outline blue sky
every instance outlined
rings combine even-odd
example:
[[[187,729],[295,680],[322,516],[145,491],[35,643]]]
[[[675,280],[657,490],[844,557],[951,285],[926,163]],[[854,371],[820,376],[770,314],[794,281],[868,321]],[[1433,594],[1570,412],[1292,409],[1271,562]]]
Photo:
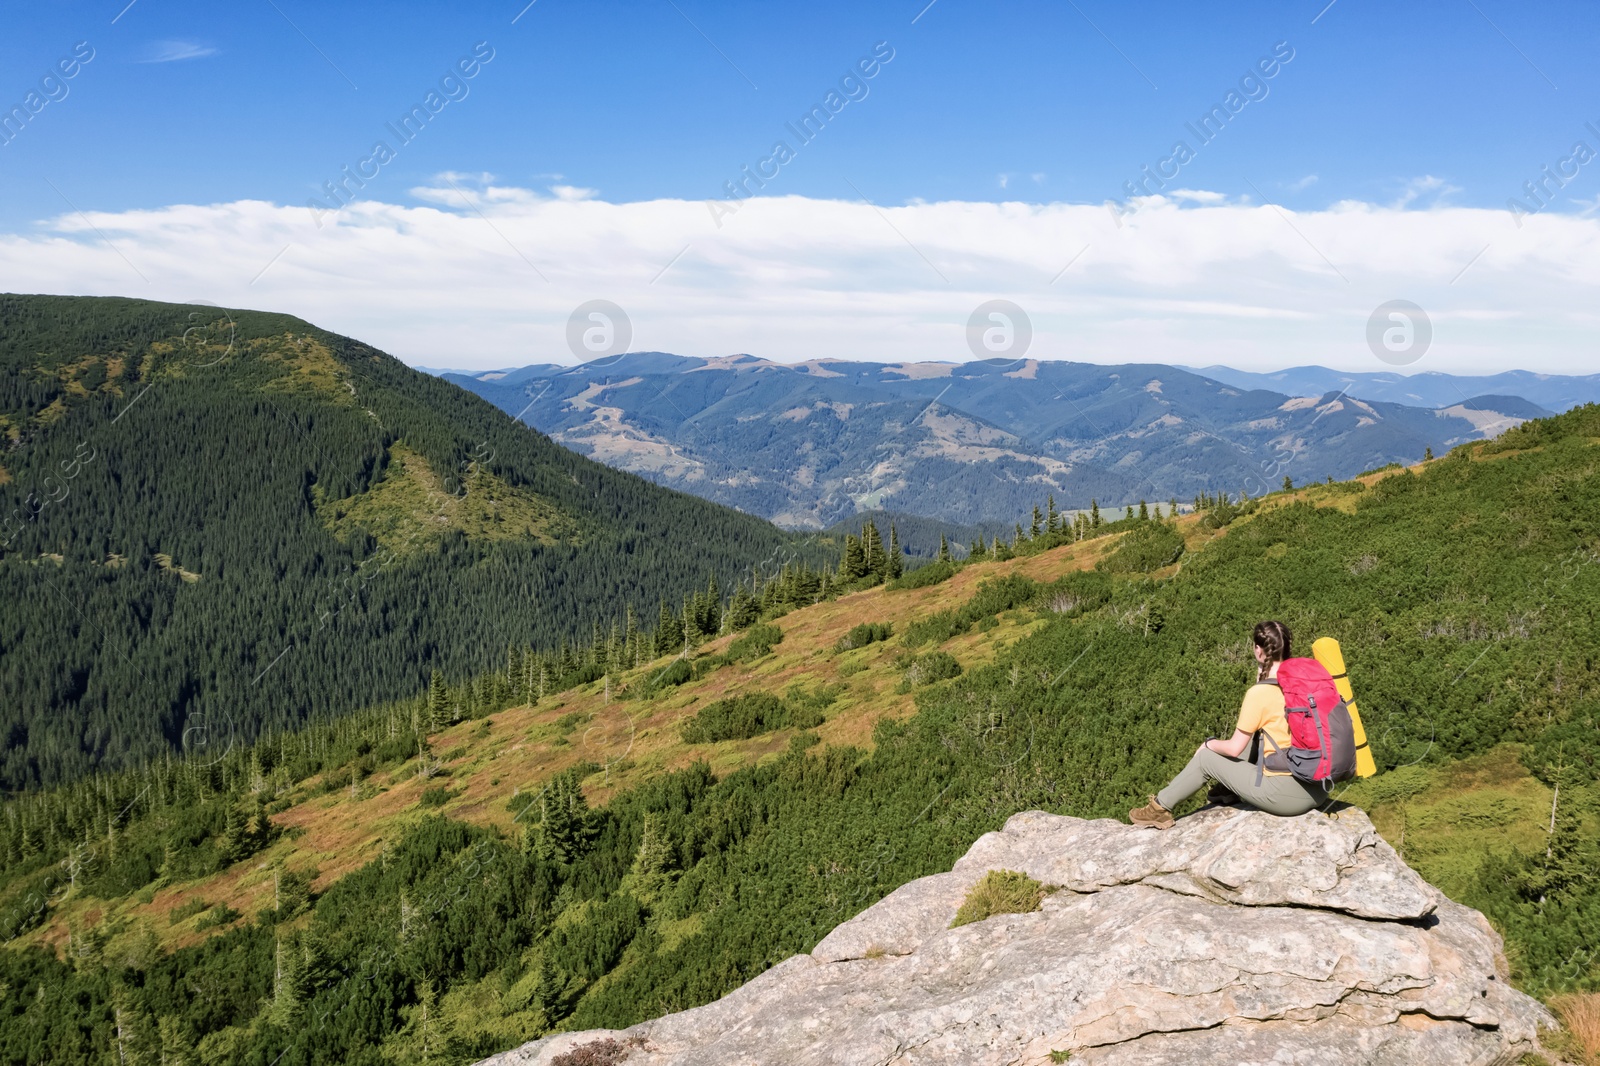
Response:
[[[1347,201],[1412,212],[1457,208],[1499,213],[1545,165],[1555,166],[1600,118],[1600,10],[1591,2],[1520,6],[1501,0],[1466,0],[1380,5],[1363,0],[1208,5],[1077,2],[973,4],[968,0],[899,3],[731,4],[678,0],[359,4],[248,0],[232,4],[61,0],[10,10],[0,52],[0,102],[10,109],[83,40],[95,55],[0,151],[0,233],[31,241],[81,209],[133,264],[142,237],[114,221],[145,210],[254,201],[297,208],[392,135],[384,127],[421,99],[460,58],[485,41],[494,55],[439,114],[359,191],[362,201],[466,213],[494,203],[491,186],[617,204],[724,197],[724,183],[770,155],[775,141],[881,41],[894,53],[814,142],[800,146],[761,194],[893,206],[935,202],[1097,205],[1127,198],[1124,185],[1185,140],[1195,155],[1161,191],[1200,190],[1189,206],[1273,202],[1292,212],[1322,212]],[[1187,128],[1283,43],[1293,52],[1213,141],[1202,146]],[[1580,217],[1600,201],[1600,163],[1586,165],[1549,201],[1548,214]],[[124,294],[169,295],[161,280],[138,268]],[[731,326],[702,343],[748,349]],[[538,328],[554,327],[563,300],[553,298]],[[80,291],[116,288],[86,270]],[[0,286],[27,289],[27,278],[5,273]]]
[[[61,199],[40,177],[50,177],[81,206],[109,210],[250,198],[297,203],[369,146],[387,120],[418,99],[456,57],[486,39],[497,53],[457,108],[372,189],[394,197],[436,171],[486,171],[531,186],[552,175],[616,201],[711,197],[878,40],[888,40],[896,57],[870,85],[869,101],[779,179],[784,192],[824,198],[864,194],[887,204],[917,199],[1102,201],[1170,147],[1185,122],[1218,101],[1257,58],[1285,39],[1296,52],[1269,92],[1184,172],[1188,183],[1236,195],[1251,191],[1246,181],[1289,206],[1311,208],[1345,198],[1385,201],[1425,174],[1459,188],[1454,202],[1497,206],[1570,145],[1586,120],[1600,119],[1600,11],[1591,2],[1525,6],[1493,0],[1390,4],[1340,0],[1310,24],[1326,2],[1227,5],[937,2],[912,24],[923,3],[723,4],[694,0],[593,3],[540,0],[512,25],[521,3],[319,3],[255,0],[226,4],[139,0],[111,25],[125,1],[34,4],[8,12],[0,91],[10,103],[79,39],[93,45],[97,57],[0,158],[6,191],[3,223],[17,227],[57,211]],[[1600,175],[1572,185],[1573,197],[1594,197]]]

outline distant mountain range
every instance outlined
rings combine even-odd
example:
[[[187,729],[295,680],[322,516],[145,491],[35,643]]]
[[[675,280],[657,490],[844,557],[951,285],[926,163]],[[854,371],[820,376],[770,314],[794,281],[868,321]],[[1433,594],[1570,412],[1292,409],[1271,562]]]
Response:
[[[968,525],[1011,523],[1053,493],[1062,510],[1191,497],[1201,491],[1259,494],[1279,486],[1286,475],[1297,481],[1349,475],[1491,435],[1550,411],[1518,395],[1457,396],[1433,407],[1354,397],[1337,382],[1317,397],[1302,397],[1161,364],[1099,365],[1051,361],[881,364],[820,360],[790,366],[743,355],[712,359],[634,352],[576,367],[545,364],[447,377],[565,444],[600,461],[794,527],[821,529],[859,512],[884,509]]]
[[[1432,372],[1405,375],[1396,373],[1353,373],[1316,366],[1297,367],[1269,373],[1253,373],[1220,366],[1184,369],[1240,389],[1264,389],[1294,396],[1320,396],[1344,391],[1363,400],[1392,402],[1433,408],[1448,407],[1484,395],[1517,397],[1559,413],[1581,404],[1600,401],[1600,374],[1581,376],[1546,375],[1517,370],[1489,376],[1463,376]]]

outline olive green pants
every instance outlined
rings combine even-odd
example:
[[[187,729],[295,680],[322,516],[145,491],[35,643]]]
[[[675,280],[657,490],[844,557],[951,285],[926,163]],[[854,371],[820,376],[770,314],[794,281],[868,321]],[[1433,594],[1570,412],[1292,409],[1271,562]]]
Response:
[[[1309,788],[1292,776],[1263,775],[1258,786],[1256,765],[1245,760],[1231,758],[1202,747],[1181,772],[1156,797],[1161,806],[1170,810],[1210,783],[1220,784],[1250,806],[1279,816],[1292,816],[1305,813],[1322,805],[1327,797],[1320,788]]]

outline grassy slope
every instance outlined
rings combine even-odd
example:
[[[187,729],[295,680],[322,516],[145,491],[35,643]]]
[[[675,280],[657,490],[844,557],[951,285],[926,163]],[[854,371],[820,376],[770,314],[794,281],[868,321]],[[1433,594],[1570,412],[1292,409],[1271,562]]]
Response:
[[[453,793],[441,813],[472,823],[515,830],[509,800],[581,762],[600,763],[604,770],[585,779],[585,792],[593,806],[653,776],[706,758],[718,776],[786,750],[796,730],[788,729],[742,741],[693,746],[682,741],[677,729],[703,705],[736,692],[836,687],[839,693],[817,735],[826,744],[870,749],[878,720],[910,716],[914,696],[893,691],[900,672],[887,668],[901,648],[895,640],[837,654],[832,647],[838,635],[859,623],[894,619],[897,627],[964,604],[983,580],[1014,572],[1043,582],[1092,566],[1116,544],[1113,537],[1009,561],[971,564],[940,585],[910,590],[871,589],[790,613],[776,622],[785,637],[771,654],[749,664],[733,663],[647,702],[608,698],[603,681],[500,713],[487,722],[462,722],[431,738],[448,774],[437,779],[418,776],[415,760],[351,788],[323,791],[328,774],[301,785],[291,808],[273,819],[290,832],[272,847],[207,879],[167,887],[144,899],[125,899],[108,909],[103,901],[83,898],[19,941],[62,946],[74,921],[129,920],[129,928],[152,926],[163,948],[191,945],[218,931],[196,929],[197,916],[169,925],[168,913],[196,899],[252,914],[271,903],[273,865],[318,870],[317,892],[375,858],[419,816],[422,791],[445,784]],[[1502,745],[1485,755],[1444,768],[1410,767],[1350,786],[1343,797],[1371,811],[1376,825],[1428,879],[1455,896],[1465,891],[1485,851],[1542,848],[1552,792],[1523,768],[1516,745]],[[975,628],[940,645],[967,667],[993,660],[996,652],[1042,624],[1017,612],[986,633]],[[1301,500],[1346,510],[1359,498],[1318,485],[1269,498],[1268,509]],[[1181,520],[1189,557],[1229,531],[1209,532],[1192,515]],[[671,662],[665,658],[623,676],[622,687],[641,685]],[[696,650],[706,656],[724,651],[735,637],[725,636]],[[1181,569],[1181,562],[1153,576],[1166,577]],[[1394,472],[1361,478],[1369,486]]]
[[[750,664],[733,663],[647,702],[607,698],[603,681],[496,714],[490,720],[458,724],[431,737],[434,751],[444,756],[448,777],[429,779],[416,774],[416,760],[367,780],[353,795],[349,787],[323,792],[325,776],[302,784],[291,807],[273,820],[291,831],[271,847],[210,877],[164,888],[144,899],[126,898],[109,907],[105,901],[83,897],[55,911],[53,920],[17,940],[63,948],[71,924],[128,921],[128,930],[153,928],[163,949],[188,946],[219,931],[197,929],[198,915],[170,925],[168,913],[196,899],[225,904],[249,916],[272,902],[272,866],[281,859],[293,870],[317,868],[316,892],[381,855],[385,841],[398,839],[407,824],[422,816],[418,802],[424,789],[446,785],[457,794],[438,811],[470,823],[515,828],[508,802],[516,791],[529,791],[583,760],[606,767],[585,780],[585,792],[593,805],[664,770],[680,769],[705,758],[718,775],[783,751],[796,731],[789,729],[743,741],[691,746],[680,739],[677,728],[703,705],[731,693],[838,686],[839,694],[816,733],[827,744],[870,748],[873,726],[884,717],[908,717],[914,710],[913,695],[894,691],[901,672],[869,667],[890,662],[901,650],[897,642],[881,642],[840,654],[831,649],[838,636],[856,624],[894,619],[896,627],[963,604],[983,580],[1011,572],[1043,581],[1093,566],[1115,541],[1108,538],[1025,558],[969,566],[938,586],[906,590],[871,589],[790,613],[775,622],[785,636],[772,653]],[[985,633],[975,629],[941,645],[966,666],[992,660],[995,651],[1039,626],[1030,612],[1019,612]],[[623,676],[622,686],[643,684],[673,660],[665,658]],[[717,654],[736,638],[726,635],[699,648],[697,654]]]
[[[212,935],[196,928],[198,916],[169,924],[168,913],[188,901],[223,902],[248,916],[271,904],[273,863],[281,859],[294,869],[318,869],[318,891],[376,858],[423,814],[422,791],[445,785],[454,793],[442,811],[467,822],[513,828],[508,801],[516,790],[530,791],[566,768],[587,760],[606,767],[584,781],[592,805],[662,773],[708,757],[719,775],[785,751],[795,730],[713,745],[686,745],[677,728],[704,705],[732,692],[840,689],[818,734],[827,745],[869,747],[875,722],[912,714],[912,695],[893,691],[901,672],[888,667],[902,648],[897,640],[838,654],[831,649],[836,638],[855,623],[893,620],[898,632],[911,622],[965,603],[984,579],[1015,572],[1043,581],[1092,566],[1115,545],[1108,537],[1004,563],[974,563],[943,584],[915,590],[874,589],[794,612],[776,621],[785,638],[770,655],[748,664],[731,664],[651,700],[609,699],[602,682],[496,714],[489,722],[464,722],[430,738],[450,772],[442,779],[421,779],[414,761],[362,784],[325,791],[318,779],[301,784],[292,807],[274,819],[294,831],[264,852],[201,881],[166,888],[140,899],[70,901],[22,941],[63,948],[69,924],[124,923],[126,939],[151,928],[164,948],[192,944]],[[1403,767],[1350,787],[1342,797],[1369,809],[1380,830],[1424,876],[1458,899],[1467,893],[1484,853],[1543,849],[1552,791],[1525,770],[1518,745],[1503,744],[1474,757],[1440,765]],[[995,660],[999,651],[1044,624],[1030,610],[1003,614],[993,629],[978,628],[938,645],[969,668]],[[1206,544],[1234,535],[1254,519],[1242,518],[1221,532],[1209,532],[1192,516],[1179,523],[1190,551],[1159,578],[1206,558]],[[1349,512],[1360,497],[1334,487],[1319,485],[1263,500],[1264,512],[1299,501]],[[447,1006],[470,1012],[475,996],[493,994],[469,984],[451,991]],[[661,660],[621,678],[621,687],[641,686],[671,661]],[[693,935],[701,914],[660,929],[668,941]],[[733,639],[726,636],[698,650],[703,654],[722,652]],[[1362,478],[1369,486],[1403,471],[1386,471]],[[1351,661],[1358,697],[1362,691],[1361,663]]]

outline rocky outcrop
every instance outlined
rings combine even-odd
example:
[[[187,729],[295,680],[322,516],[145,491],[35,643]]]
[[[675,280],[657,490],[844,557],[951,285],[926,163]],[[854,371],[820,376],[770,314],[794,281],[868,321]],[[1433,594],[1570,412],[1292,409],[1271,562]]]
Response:
[[[1538,1028],[1555,1024],[1539,1003],[1509,986],[1500,940],[1480,914],[1449,900],[1411,871],[1358,810],[1283,819],[1252,811],[1216,808],[1185,819],[1166,832],[1025,811],[978,840],[952,871],[910,882],[832,932],[808,955],[793,956],[717,1002],[618,1031],[555,1035],[487,1060],[482,1066],[555,1066],[572,1052],[614,1038],[627,1066],[994,1066],[1069,1061],[1077,1066],[1217,1066],[1331,1063],[1413,1066],[1509,1066],[1538,1046]],[[1034,913],[1001,915],[951,930],[950,923],[968,890],[991,869],[1017,870],[1059,889]]]

